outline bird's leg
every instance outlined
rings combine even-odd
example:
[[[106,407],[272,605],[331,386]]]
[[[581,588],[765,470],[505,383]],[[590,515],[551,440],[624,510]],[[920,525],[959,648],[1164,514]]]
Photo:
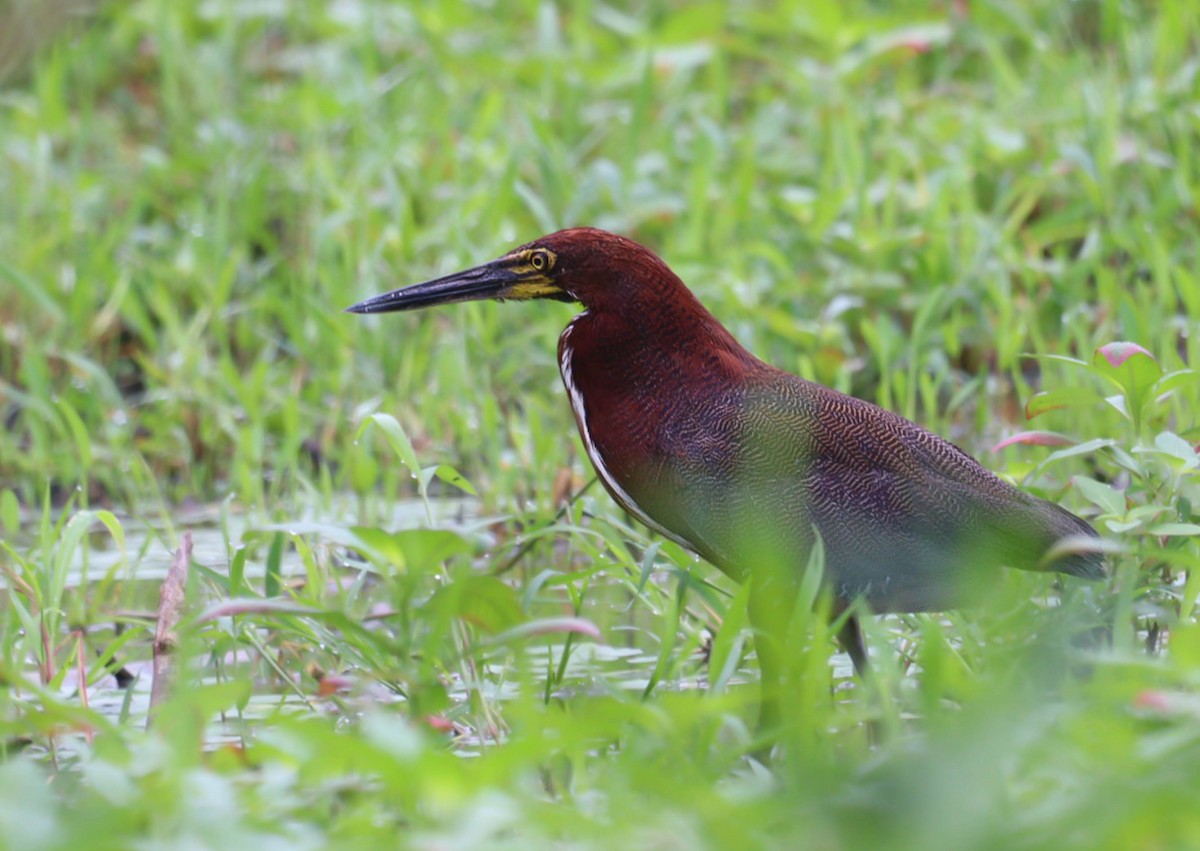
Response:
[[[869,656],[863,634],[860,620],[857,615],[850,614],[840,628],[837,635],[838,642],[847,653],[852,661],[855,671],[860,678],[866,678],[869,668]]]
[[[845,613],[845,619],[839,628],[837,634],[837,640],[850,657],[856,673],[861,681],[866,681],[871,668],[865,640],[863,635],[860,616],[852,612],[846,612],[846,606],[840,606],[835,610],[834,621]],[[863,724],[868,746],[875,747],[884,739],[884,732],[879,717],[868,717]],[[864,695],[864,690],[860,685],[855,694]],[[869,694],[859,699],[870,699]]]

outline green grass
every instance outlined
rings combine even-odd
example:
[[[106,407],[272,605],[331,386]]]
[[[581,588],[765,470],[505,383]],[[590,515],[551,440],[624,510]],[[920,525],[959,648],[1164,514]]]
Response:
[[[0,22],[24,21],[37,48],[0,44],[0,275],[0,735],[0,847],[454,847],[1169,848],[1200,844],[1200,632],[1195,623],[1200,580],[1200,384],[1187,369],[1200,363],[1199,15],[1188,3],[1080,2],[682,4],[141,2],[103,5],[76,23],[19,0],[0,7]],[[1015,574],[987,610],[888,619],[869,625],[878,673],[868,684],[850,678],[820,622],[795,635],[797,688],[781,757],[769,771],[752,760],[756,667],[743,594],[710,568],[630,522],[596,485],[563,507],[591,478],[559,380],[554,347],[570,306],[473,304],[368,320],[340,310],[368,295],[480,262],[547,231],[576,223],[616,229],[654,247],[749,349],[775,364],[892,408],[948,437],[1006,476],[1087,516],[1118,545],[1111,582],[1093,588]],[[158,583],[184,530],[196,537],[178,692],[143,732]],[[1063,436],[1053,447],[1034,437],[993,453],[1000,440],[1033,428]],[[1097,350],[1122,340],[1143,346],[1118,368]],[[142,678],[131,691],[112,685],[113,658]],[[1114,624],[1111,646],[1087,631],[1105,618]]]

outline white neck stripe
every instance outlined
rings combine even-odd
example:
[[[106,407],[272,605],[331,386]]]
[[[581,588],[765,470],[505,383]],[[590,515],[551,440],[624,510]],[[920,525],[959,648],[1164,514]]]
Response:
[[[600,477],[619,503],[646,526],[690,550],[693,546],[649,517],[610,472],[591,436],[587,419],[585,402],[574,381],[572,367],[573,350],[569,340],[577,319],[587,315],[586,310],[568,325],[560,337],[560,372],[569,397],[586,453]]]

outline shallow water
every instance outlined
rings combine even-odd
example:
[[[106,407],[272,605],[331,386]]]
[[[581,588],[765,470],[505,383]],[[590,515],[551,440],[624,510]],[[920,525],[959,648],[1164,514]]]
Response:
[[[358,500],[348,494],[320,505],[289,505],[296,513],[285,523],[272,522],[259,514],[251,515],[228,503],[174,507],[167,517],[160,508],[135,515],[113,512],[124,533],[124,548],[120,547],[99,520],[90,525],[84,546],[75,547],[67,556],[66,588],[74,588],[110,575],[125,581],[162,581],[170,567],[181,535],[190,532],[193,542],[193,562],[220,571],[227,571],[235,549],[248,538],[278,532],[324,536],[338,542],[357,521],[353,519]],[[469,535],[483,534],[487,526],[499,518],[481,516],[475,499],[437,499],[426,504],[418,500],[396,502],[389,505],[373,502],[369,526],[395,531],[430,527],[450,529]],[[23,526],[8,542],[18,553],[36,547],[38,535],[31,512],[23,518]],[[292,576],[304,572],[295,548],[285,547],[280,566],[281,576]],[[248,560],[245,567],[247,577],[262,578],[266,561]],[[0,589],[8,587],[6,578],[0,573]]]
[[[65,588],[78,589],[106,580],[119,580],[124,587],[141,586],[135,595],[142,611],[114,613],[102,606],[93,628],[105,633],[105,617],[153,621],[157,589],[169,570],[181,535],[190,533],[193,543],[192,563],[222,576],[228,573],[235,549],[249,542],[259,550],[244,566],[246,578],[260,581],[265,573],[267,544],[278,533],[295,535],[336,552],[348,578],[359,574],[351,522],[329,522],[328,517],[351,518],[358,503],[348,496],[334,505],[291,506],[298,513],[284,524],[249,515],[226,503],[179,508],[169,518],[154,514],[117,516],[125,538],[122,549],[102,523],[94,523],[70,553],[53,552],[50,559],[65,559]],[[580,615],[585,618],[608,615],[610,627],[603,641],[574,640],[561,681],[550,692],[550,698],[646,691],[659,662],[653,615],[630,594],[628,584],[598,573]],[[298,671],[288,671],[292,684],[270,675],[254,683],[252,696],[240,711],[213,718],[205,739],[208,748],[241,743],[266,721],[291,712],[336,715],[351,720],[370,707],[405,700],[382,684],[351,669],[332,673],[349,685],[332,696],[319,696],[316,683]],[[481,516],[475,499],[448,499],[371,505],[370,527],[394,531],[428,528],[449,529],[467,537],[479,537],[484,551],[491,542],[488,527],[503,518]],[[110,675],[86,687],[86,705],[115,724],[140,728],[147,723],[152,675],[148,636],[140,636],[117,656],[126,672],[135,678],[125,689]],[[531,642],[521,650],[526,676],[516,677],[502,667],[490,671],[470,687],[454,674],[444,683],[454,705],[466,703],[473,686],[491,701],[515,699],[522,681],[544,690],[550,670],[557,672],[565,644]],[[699,650],[688,658],[679,661],[672,678],[655,686],[660,690],[707,689],[709,672]],[[221,661],[225,678],[262,677],[265,666],[245,650]],[[305,576],[305,566],[295,545],[283,546],[279,566],[282,578]],[[214,682],[212,659],[195,657],[180,678],[199,683]],[[466,754],[494,742],[456,724],[456,746]],[[41,551],[34,546],[38,530],[24,528],[10,545],[36,563]],[[84,702],[76,669],[65,672],[59,691],[67,703]],[[753,683],[758,675],[747,658],[728,681],[735,686]],[[853,676],[849,657],[839,652],[831,660],[836,678]],[[64,734],[56,760],[69,759],[71,734]],[[654,570],[650,582],[674,583],[668,570]],[[88,642],[93,649],[111,639],[99,634]],[[564,611],[570,608],[564,591],[543,591],[538,594],[561,594]],[[31,661],[27,673],[33,683],[39,675]],[[627,613],[613,624],[612,611]]]

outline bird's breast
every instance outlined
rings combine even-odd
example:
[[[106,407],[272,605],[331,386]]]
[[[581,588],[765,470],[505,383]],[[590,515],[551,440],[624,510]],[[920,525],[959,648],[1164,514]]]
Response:
[[[604,382],[589,380],[594,374],[586,362],[581,363],[572,337],[578,322],[585,318],[585,314],[569,325],[560,337],[559,352],[560,373],[570,401],[581,439],[590,462],[610,495],[624,508],[648,526],[686,546],[692,545],[674,531],[662,525],[644,509],[630,491],[641,477],[636,474],[636,468],[645,468],[656,461],[655,443],[644,412],[633,411],[625,400],[605,393]]]
[[[561,336],[559,346],[560,369],[586,452],[603,484],[616,501],[646,525],[722,566],[730,561],[724,541],[727,536],[717,531],[724,521],[741,431],[742,402],[740,389],[717,370],[704,370],[705,360],[679,359],[670,352],[632,340],[606,340],[600,333],[603,327],[586,313],[576,318]],[[688,373],[688,362],[695,362],[700,368]]]

